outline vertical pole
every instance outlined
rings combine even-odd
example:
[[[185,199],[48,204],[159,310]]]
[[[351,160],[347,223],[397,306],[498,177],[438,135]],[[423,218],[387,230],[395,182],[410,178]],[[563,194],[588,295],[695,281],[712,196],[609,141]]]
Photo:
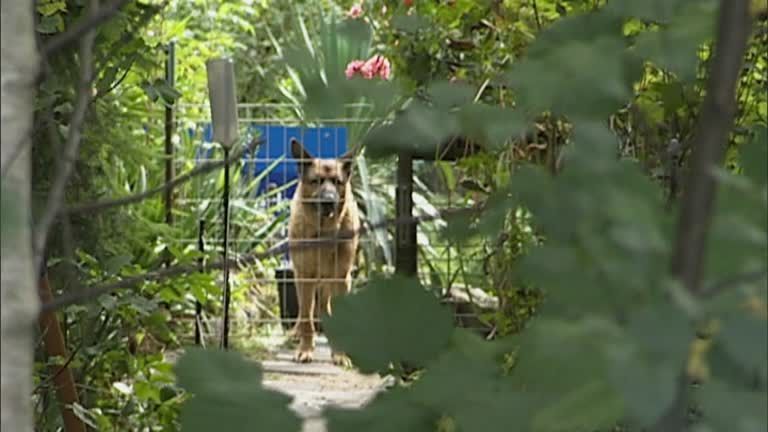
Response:
[[[226,350],[229,346],[229,316],[230,296],[229,273],[229,202],[230,182],[229,147],[223,145],[225,163],[224,168],[223,216],[223,266],[224,288],[224,295],[223,304],[224,302],[223,332],[221,342],[222,348]]]
[[[411,222],[404,224],[397,224],[396,229],[396,245],[395,268],[396,273],[408,276],[417,276],[417,233],[415,223]],[[396,200],[396,218],[408,217],[412,216],[413,202],[412,192],[413,190],[413,176],[412,155],[401,153],[398,158],[397,175]]]
[[[63,366],[51,368],[54,383],[61,412],[65,432],[85,432],[86,428],[84,423],[74,412],[72,408],[73,404],[80,403],[72,372],[69,366],[66,362]],[[38,320],[47,354],[52,357],[69,358],[62,330],[58,319],[54,311],[40,313]],[[52,301],[53,297],[48,278],[45,257],[39,273],[39,294],[41,303],[44,304]]]
[[[202,341],[201,327],[202,311],[202,305],[198,298],[195,302],[195,344],[199,346]],[[202,255],[205,251],[204,237],[205,227],[205,219],[199,219],[198,248]],[[204,257],[202,256],[198,260],[199,270],[202,274],[204,271]]]
[[[165,182],[168,183],[175,177],[174,160],[174,151],[172,139],[174,132],[174,106],[165,106]],[[175,86],[175,42],[171,41],[167,48],[167,58],[165,70],[165,77],[168,85]],[[174,221],[173,214],[173,188],[168,188],[164,193],[165,217],[166,224],[172,225]],[[165,264],[170,266],[171,256],[170,251],[166,250]]]

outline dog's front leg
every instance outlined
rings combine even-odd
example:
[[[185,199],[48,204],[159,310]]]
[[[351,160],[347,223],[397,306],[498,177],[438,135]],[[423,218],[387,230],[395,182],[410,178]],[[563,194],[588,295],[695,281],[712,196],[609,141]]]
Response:
[[[346,275],[342,281],[335,281],[329,284],[328,283],[329,292],[328,307],[330,316],[331,305],[330,307],[332,297],[342,296],[348,294],[351,290],[351,273]],[[331,352],[332,362],[339,366],[348,368],[353,366],[349,357],[344,352],[335,350],[332,345]]]
[[[313,358],[314,344],[314,316],[315,298],[316,282],[299,278],[296,283],[298,306],[298,318],[296,328],[299,341],[299,345],[294,360],[298,362],[305,363],[312,362]]]

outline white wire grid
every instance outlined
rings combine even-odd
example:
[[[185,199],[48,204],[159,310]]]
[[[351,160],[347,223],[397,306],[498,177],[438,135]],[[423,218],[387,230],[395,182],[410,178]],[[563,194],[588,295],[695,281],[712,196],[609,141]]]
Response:
[[[266,168],[295,163],[289,151],[277,152],[289,155],[281,159],[268,148],[264,157],[245,157],[231,166],[229,255],[234,258],[252,252],[263,251],[287,240],[287,219],[293,183],[288,182],[289,173],[284,169],[281,184],[267,184],[261,195],[253,196],[253,185],[242,181],[241,174],[245,164],[249,164],[250,172],[256,164],[263,172]],[[243,340],[280,335],[297,320],[290,316],[296,306],[294,281],[290,274],[291,264],[287,255],[264,260],[251,267],[231,270],[232,301],[230,315],[230,339],[236,343]],[[218,146],[204,140],[201,131],[201,125],[211,123],[207,104],[178,104],[177,116],[180,133],[186,133],[192,127],[196,133],[192,139],[179,141],[174,161],[177,166],[201,163],[205,161],[223,160],[223,153]],[[192,183],[180,191],[180,195],[176,200],[177,224],[181,218],[193,218],[186,224],[195,224],[208,211],[204,240],[207,251],[223,249],[222,196],[202,196]],[[238,103],[239,122],[248,143],[247,128],[251,126],[263,126],[267,134],[261,138],[267,143],[273,142],[271,126],[302,127],[297,115],[297,107],[290,104],[264,104]],[[431,256],[429,265],[419,265],[419,276],[425,284],[434,284],[435,273],[443,273],[443,283],[451,283],[459,271],[454,263],[455,253],[450,244],[436,244],[428,240],[435,231],[443,228],[445,223],[438,222],[418,225],[418,241],[420,245],[426,245],[427,252],[419,251],[420,259],[428,252]],[[387,201],[387,216],[393,216],[395,181],[393,166],[386,176],[376,176],[368,188],[381,192],[379,199]],[[375,263],[369,256],[359,261],[353,277],[353,290],[364,285],[370,272],[388,273],[394,269],[388,263]],[[354,125],[363,126],[377,119],[370,118],[346,118],[342,117],[315,121],[319,126],[329,129]],[[381,249],[381,237],[369,233],[359,238],[359,255]],[[210,336],[219,339],[221,318],[206,313]],[[387,247],[394,253],[394,227],[384,229]],[[476,321],[475,313],[456,312],[457,321]],[[341,132],[337,128],[333,140],[334,154],[339,154]],[[191,248],[196,248],[199,239],[195,237],[177,240]],[[204,149],[210,153],[200,158],[199,149]],[[304,142],[303,129],[299,130],[299,141]],[[223,288],[223,281],[219,278],[217,284]],[[462,269],[465,278],[469,271]],[[262,225],[255,227],[242,223]],[[452,200],[448,196],[446,202],[450,204]],[[280,213],[270,215],[269,210]]]

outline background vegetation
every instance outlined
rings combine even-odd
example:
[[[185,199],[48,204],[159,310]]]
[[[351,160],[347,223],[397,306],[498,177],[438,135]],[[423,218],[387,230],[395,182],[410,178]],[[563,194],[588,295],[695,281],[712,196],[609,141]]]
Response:
[[[140,193],[164,182],[164,107],[179,106],[175,140],[178,174],[193,169],[207,91],[205,60],[225,54],[235,59],[241,103],[292,104],[259,114],[298,119],[309,124],[321,118],[356,115],[377,119],[351,130],[362,145],[355,181],[368,223],[394,216],[393,154],[408,149],[431,151],[444,139],[461,134],[483,145],[483,151],[456,162],[418,162],[415,166],[417,215],[435,214],[440,208],[482,205],[483,210],[422,225],[419,279],[391,276],[393,227],[375,231],[360,268],[371,281],[355,295],[340,301],[325,328],[333,343],[345,348],[360,371],[401,374],[401,361],[423,369],[417,378],[382,394],[362,412],[328,409],[329,430],[538,430],[675,430],[681,424],[702,431],[765,431],[768,363],[766,359],[766,258],[768,83],[768,23],[764,7],[752,2],[753,27],[738,78],[736,112],[722,163],[716,167],[717,193],[705,241],[702,277],[693,287],[674,270],[677,236],[687,228],[680,221],[696,149],[705,125],[719,7],[714,0],[627,1],[539,0],[364,1],[360,18],[346,17],[352,1],[131,1],[97,33],[94,48],[96,79],[75,173],[66,190],[66,205]],[[266,430],[299,430],[285,399],[259,387],[260,369],[233,352],[188,350],[173,369],[171,356],[193,335],[189,319],[200,300],[211,318],[221,315],[219,271],[146,282],[60,311],[71,359],[51,357],[37,344],[34,404],[38,431],[61,428],[51,373],[65,363],[74,371],[82,403],[74,411],[96,430],[198,430],[259,424]],[[165,225],[162,197],[94,212],[65,212],[48,243],[48,273],[57,296],[157,269],[169,255],[173,265],[195,264],[201,256],[194,241],[201,218],[210,232],[218,232],[222,172],[214,170],[176,189],[175,225]],[[38,214],[44,206],[75,104],[80,60],[76,44],[48,57],[36,100],[33,139],[33,182]],[[477,287],[499,298],[499,309],[480,314],[490,341],[454,325],[432,293],[455,285]],[[235,177],[233,238],[266,238],[280,230],[273,204],[245,200],[256,183]],[[275,314],[274,303],[254,311],[252,290],[269,292],[252,281],[272,277],[279,260],[263,260],[234,276],[235,316],[249,317]],[[65,31],[86,12],[79,0],[36,0],[37,31],[41,44]],[[392,62],[393,80],[347,80],[342,73],[348,61],[382,53]],[[165,80],[166,45],[176,41],[176,85]],[[275,244],[258,240],[234,244],[236,255],[265,251]],[[212,233],[205,256],[213,262],[219,253]],[[372,342],[378,337],[393,341],[387,350]],[[344,104],[366,101],[365,111]]]

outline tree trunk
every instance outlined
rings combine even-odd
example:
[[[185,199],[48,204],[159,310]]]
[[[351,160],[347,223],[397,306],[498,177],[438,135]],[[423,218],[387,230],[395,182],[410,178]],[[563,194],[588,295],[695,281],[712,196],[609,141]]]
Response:
[[[0,430],[30,432],[34,429],[31,402],[33,363],[33,332],[39,306],[36,290],[37,273],[33,267],[33,257],[31,243],[31,198],[29,136],[32,120],[35,90],[34,83],[38,70],[39,60],[34,33],[33,2],[2,1],[0,33],[2,44],[0,51],[1,77],[1,157],[2,171],[1,248],[2,284],[0,294],[1,353],[0,362]]]

